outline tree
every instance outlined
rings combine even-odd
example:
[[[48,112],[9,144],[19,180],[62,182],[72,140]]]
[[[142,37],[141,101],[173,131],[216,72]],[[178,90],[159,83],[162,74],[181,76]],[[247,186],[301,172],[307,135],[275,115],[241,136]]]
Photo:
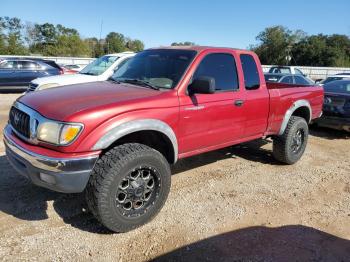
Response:
[[[84,56],[88,56],[89,54],[89,49],[87,44],[81,39],[79,35],[75,34],[69,35],[64,34],[59,36],[58,35],[57,41],[53,49],[51,49],[55,52],[51,55],[60,56],[73,56],[77,57]]]
[[[122,52],[127,50],[126,45],[126,40],[124,35],[120,33],[112,32],[111,32],[106,36],[105,41],[105,48],[104,46],[105,53],[117,53]]]
[[[23,24],[22,24],[20,19],[16,18],[4,17],[1,22],[1,26],[3,31],[5,31],[5,36],[2,34],[3,47],[5,51],[6,54],[13,55],[17,54],[19,55],[23,55],[27,54],[27,50],[23,43],[23,39],[21,30],[23,29]]]
[[[288,60],[293,44],[294,44],[300,41],[304,38],[306,34],[300,30],[294,32],[282,26],[275,26],[271,27],[267,27],[264,31],[260,32],[256,38],[260,43],[256,46],[252,48],[259,56],[262,63],[267,64],[286,64],[289,62]]]
[[[187,41],[183,42],[174,42],[170,45],[173,46],[192,46],[197,45],[193,42]]]
[[[36,24],[32,26],[27,27],[27,36],[30,49],[31,53],[36,53],[48,56],[90,56],[90,52],[88,44],[81,38],[77,30],[71,28],[67,28],[59,24],[55,26],[55,25],[48,23],[42,24]]]
[[[86,43],[89,49],[89,53],[91,57],[99,57],[103,55],[104,53],[103,43],[101,43],[102,41],[97,39],[96,37],[91,37],[93,38],[87,38],[84,40]]]
[[[297,63],[301,65],[320,66],[330,66],[345,67],[350,66],[350,40],[348,36],[342,35],[332,35],[328,36],[326,35],[320,34],[311,36],[303,40],[294,46],[292,52],[294,58]]]
[[[3,17],[0,17],[0,54],[5,54],[7,50],[6,49],[5,36],[4,32],[6,24],[5,25],[5,21]]]
[[[258,35],[259,44],[251,48],[259,55],[262,64],[288,64],[289,60],[285,58],[291,57],[291,65],[320,66],[332,66],[345,67],[350,66],[350,40],[348,36],[344,35],[325,35],[321,34],[308,36],[301,30],[293,31],[281,26],[277,26],[267,28]]]
[[[141,40],[135,39],[136,40],[128,39],[127,38],[126,46],[128,49],[132,51],[137,52],[144,50],[144,44]]]

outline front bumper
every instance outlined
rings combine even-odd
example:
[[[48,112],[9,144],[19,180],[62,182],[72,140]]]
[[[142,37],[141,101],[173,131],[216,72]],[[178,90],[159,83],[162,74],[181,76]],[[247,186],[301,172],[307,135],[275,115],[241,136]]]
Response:
[[[346,118],[330,116],[323,115],[321,118],[319,118],[315,121],[319,126],[331,128],[339,130],[344,130],[350,132],[350,118]]]
[[[85,188],[89,179],[92,170],[98,157],[98,155],[87,156],[74,158],[57,158],[41,155],[30,151],[17,144],[11,137],[9,126],[4,131],[4,141],[7,157],[10,163],[18,173],[30,179],[36,185],[60,192],[69,193],[75,193],[82,192]]]

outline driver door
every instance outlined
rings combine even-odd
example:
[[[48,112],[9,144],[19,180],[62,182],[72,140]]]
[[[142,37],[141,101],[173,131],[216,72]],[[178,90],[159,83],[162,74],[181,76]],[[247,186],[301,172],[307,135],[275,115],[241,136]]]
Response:
[[[192,155],[190,152],[199,151],[206,151],[205,148],[225,146],[225,144],[229,144],[241,138],[244,127],[244,115],[243,111],[244,93],[239,87],[239,83],[235,59],[232,53],[229,52],[225,53],[210,53],[203,57],[196,70],[192,78],[193,79],[200,77],[212,77],[215,81],[215,93],[211,94],[197,94],[182,96],[180,98],[180,134],[179,143],[180,153]]]

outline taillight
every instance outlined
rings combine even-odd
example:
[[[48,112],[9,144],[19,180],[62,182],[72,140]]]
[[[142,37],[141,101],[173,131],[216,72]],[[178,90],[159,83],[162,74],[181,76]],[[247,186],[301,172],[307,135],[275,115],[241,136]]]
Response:
[[[59,74],[64,74],[64,70],[62,69],[60,69],[59,72]]]

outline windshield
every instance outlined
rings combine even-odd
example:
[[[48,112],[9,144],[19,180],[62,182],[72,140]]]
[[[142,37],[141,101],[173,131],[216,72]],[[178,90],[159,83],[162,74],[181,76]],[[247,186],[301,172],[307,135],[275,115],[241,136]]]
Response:
[[[119,68],[111,78],[116,81],[121,82],[130,82],[131,79],[134,83],[142,81],[158,88],[165,88],[169,89],[175,87],[181,78],[188,66],[196,55],[196,51],[190,50],[154,49],[156,50],[147,50],[139,53]]]
[[[105,55],[107,56],[103,56],[95,60],[91,63],[86,66],[85,68],[80,71],[80,74],[95,75],[95,76],[103,74],[119,57],[115,56],[111,56]]]
[[[346,93],[350,94],[350,81],[335,81],[328,84],[324,85],[324,89],[326,92],[341,93]]]

